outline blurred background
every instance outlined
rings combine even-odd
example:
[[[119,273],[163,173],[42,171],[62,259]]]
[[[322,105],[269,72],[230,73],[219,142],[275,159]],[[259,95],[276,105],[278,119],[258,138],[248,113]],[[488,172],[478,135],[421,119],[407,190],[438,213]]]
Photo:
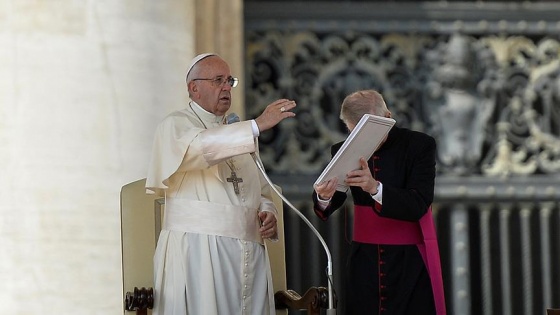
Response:
[[[255,118],[267,104],[278,98],[292,98],[298,103],[296,119],[285,122],[260,136],[261,157],[271,178],[320,231],[334,256],[334,286],[341,295],[347,243],[352,233],[352,208],[340,211],[325,223],[315,218],[310,208],[312,184],[330,158],[330,145],[345,138],[346,130],[337,117],[343,96],[357,89],[372,88],[381,91],[399,126],[422,131],[435,137],[438,144],[438,173],[434,205],[449,314],[544,314],[547,307],[560,308],[560,245],[559,241],[560,202],[560,4],[555,1],[285,1],[195,0],[134,1],[0,0],[0,259],[0,303],[5,314],[123,314],[119,197],[121,186],[145,176],[155,126],[167,114],[186,105],[184,70],[193,55],[212,50],[226,59],[242,83],[235,89],[233,110],[244,118]],[[326,285],[324,250],[302,221],[286,207],[285,212],[288,286],[301,293],[310,286]]]

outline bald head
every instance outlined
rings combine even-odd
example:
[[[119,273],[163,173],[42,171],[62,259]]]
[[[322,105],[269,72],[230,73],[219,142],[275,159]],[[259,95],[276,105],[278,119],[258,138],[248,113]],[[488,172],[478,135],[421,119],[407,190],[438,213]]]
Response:
[[[344,100],[341,107],[340,118],[351,130],[357,124],[364,114],[370,114],[383,117],[391,117],[391,114],[387,107],[381,94],[374,90],[361,90],[348,95]]]

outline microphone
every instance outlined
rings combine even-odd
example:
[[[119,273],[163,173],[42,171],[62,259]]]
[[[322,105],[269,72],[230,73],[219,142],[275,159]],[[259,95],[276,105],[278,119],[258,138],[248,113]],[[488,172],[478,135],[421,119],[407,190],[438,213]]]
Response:
[[[240,121],[240,119],[238,115],[234,113],[229,113],[225,118],[226,124],[232,124]]]
[[[327,257],[327,267],[328,303],[328,309],[326,309],[326,315],[336,315],[336,309],[334,305],[334,300],[335,298],[333,284],[332,261],[332,257],[329,249],[325,241],[321,235],[309,220],[305,216],[305,215],[289,202],[278,190],[267,175],[261,160],[253,151],[251,155],[255,163],[265,179],[270,185],[274,191],[308,226],[317,238],[318,238],[324,249]]]
[[[251,155],[257,167],[271,187],[280,198],[303,220],[308,226],[319,240],[325,251],[327,258],[327,274],[328,296],[328,304],[327,315],[336,315],[336,309],[334,305],[334,298],[335,300],[333,284],[332,261],[332,257],[326,242],[310,221],[294,206],[278,191],[270,179],[267,175],[262,162],[255,152],[252,152]],[[229,125],[241,121],[238,115],[234,113],[230,113],[225,118],[225,123]]]

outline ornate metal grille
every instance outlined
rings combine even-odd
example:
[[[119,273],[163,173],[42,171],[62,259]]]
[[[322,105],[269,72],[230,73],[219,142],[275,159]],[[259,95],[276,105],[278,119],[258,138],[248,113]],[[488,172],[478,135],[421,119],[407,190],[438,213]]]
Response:
[[[336,274],[339,290],[343,285],[345,235],[350,235],[352,213],[340,214],[328,223],[318,222],[309,209],[313,181],[330,159],[330,146],[348,134],[337,116],[343,97],[356,89],[373,88],[382,92],[399,126],[423,131],[435,137],[438,144],[438,173],[435,205],[442,248],[447,301],[450,314],[539,314],[546,307],[559,306],[560,298],[552,293],[560,288],[553,266],[559,264],[557,239],[560,161],[560,24],[560,4],[540,2],[429,2],[383,3],[355,1],[325,2],[276,2],[246,2],[246,99],[248,116],[257,116],[268,103],[278,98],[291,98],[297,101],[297,119],[283,123],[260,137],[262,158],[273,179],[282,186],[286,196],[307,211],[334,250]],[[287,252],[289,284],[304,287],[324,279],[320,271],[306,278],[297,249]],[[287,240],[293,244],[312,238],[301,224],[287,218]],[[321,266],[320,246],[310,241],[301,251],[313,254],[314,266]]]

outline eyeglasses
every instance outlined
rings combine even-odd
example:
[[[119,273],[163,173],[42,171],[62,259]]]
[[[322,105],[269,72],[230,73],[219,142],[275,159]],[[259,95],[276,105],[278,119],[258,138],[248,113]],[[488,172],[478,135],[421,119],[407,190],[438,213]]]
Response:
[[[211,79],[201,78],[192,79],[192,81],[202,80],[205,81],[211,81],[212,85],[216,87],[222,87],[226,82],[229,86],[234,87],[236,87],[239,81],[238,78],[232,77],[231,76],[226,78],[224,77],[219,77]]]

